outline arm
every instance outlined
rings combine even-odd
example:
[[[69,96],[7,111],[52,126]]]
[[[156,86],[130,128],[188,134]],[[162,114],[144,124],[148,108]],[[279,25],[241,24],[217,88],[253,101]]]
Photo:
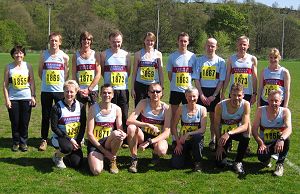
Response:
[[[69,74],[69,66],[68,68],[69,62],[69,57],[66,53],[64,56],[64,67],[65,81],[68,80]]]
[[[284,108],[283,112],[283,116],[285,128],[282,132],[281,137],[280,139],[278,139],[275,145],[274,149],[275,153],[281,153],[283,151],[285,140],[291,135],[292,131],[291,118],[291,114],[289,109],[285,108]],[[281,140],[282,137],[283,140]]]
[[[216,141],[217,143],[220,138],[221,134],[220,129],[221,125],[221,121],[222,107],[220,102],[216,105],[215,109],[214,118],[214,130],[216,131],[214,131],[216,135]]]
[[[44,63],[44,56],[43,58],[44,53],[41,53],[40,57],[39,64],[38,74],[40,79],[42,80],[43,67]]]
[[[208,97],[207,100],[208,98],[209,106],[210,104],[210,103],[216,99],[216,97],[219,93],[223,86],[223,81],[219,81],[217,85],[216,89],[213,94],[213,95]]]
[[[165,117],[163,129],[164,129],[163,132],[154,138],[152,139],[152,143],[156,143],[160,141],[165,140],[169,137],[170,133],[171,121],[171,109],[168,105],[168,107],[165,111]]]
[[[256,102],[257,92],[257,59],[254,55],[252,58],[252,64],[253,62],[252,69],[252,77],[253,91],[252,96],[250,102],[251,105],[255,103]]]
[[[58,104],[56,104],[52,107],[50,115],[51,124],[51,128],[54,133],[59,137],[67,137],[67,135],[63,131],[58,128],[58,123],[59,119],[61,116],[61,110]]]
[[[104,50],[102,53],[101,51],[100,58],[100,63],[101,71],[101,75],[104,76],[104,69],[106,54]]]
[[[262,154],[262,153],[266,152],[267,154],[268,150],[268,149],[265,144],[263,140],[260,138],[259,133],[259,129],[261,121],[261,113],[262,115],[261,107],[258,107],[256,112],[254,121],[253,122],[252,129],[252,133],[254,138],[258,144],[258,152]]]
[[[77,74],[76,76],[77,71],[77,67],[76,56],[76,51],[73,55],[72,60],[72,79],[77,81],[78,84]]]
[[[168,78],[171,83],[172,77],[172,65],[173,67],[172,62],[171,57],[172,59],[171,54],[168,59],[167,68],[168,74]]]
[[[205,107],[202,107],[201,116],[202,114],[201,119],[201,127],[196,131],[192,132],[188,132],[189,135],[192,135],[200,133],[200,134],[204,134],[206,130],[207,116],[207,111]]]
[[[249,124],[250,126],[250,106],[249,102],[245,101],[244,106],[244,112],[242,118],[241,125],[238,127],[228,132],[229,135],[232,135],[241,133],[245,132],[250,129]]]
[[[221,99],[224,99],[225,97],[225,93],[227,88],[229,84],[231,73],[231,68],[232,62],[230,57],[229,56],[227,63],[226,73],[226,77],[224,83],[221,95]]]
[[[263,95],[262,92],[263,94],[263,89],[264,85],[263,87],[264,77],[264,70],[262,70],[260,76],[259,86],[258,93],[257,103],[257,107],[260,107],[261,106],[260,101],[261,99],[261,95]]]
[[[126,57],[126,61],[127,69],[128,79],[130,77],[131,71],[131,65],[130,54],[129,51]]]
[[[11,107],[11,102],[9,98],[8,88],[9,84],[9,74],[8,65],[7,65],[4,72],[4,77],[3,88],[3,92],[5,100],[5,104],[8,109],[12,108]]]
[[[284,103],[283,107],[287,108],[288,106],[290,95],[290,85],[291,79],[289,71],[286,69],[284,72],[284,86],[285,90]]]
[[[194,81],[195,85],[199,92],[199,96],[201,101],[206,105],[208,106],[209,104],[208,105],[208,100],[206,96],[204,96],[201,86],[200,80],[199,79],[195,79]]]
[[[122,112],[120,107],[117,107],[116,116],[116,127],[119,132],[120,132],[120,136],[117,137],[119,138],[123,141],[127,136],[127,134],[123,131],[122,122]]]
[[[150,127],[150,125],[152,126],[151,124],[145,123],[137,120],[138,117],[142,112],[145,108],[146,106],[146,99],[142,99],[144,100],[141,100],[138,104],[135,109],[128,118],[126,124],[128,125],[132,124],[137,126],[140,127]]]
[[[173,121],[171,125],[171,134],[174,136],[177,143],[178,145],[180,138],[178,135],[178,131],[177,129],[178,123],[180,119],[182,111],[182,106],[179,106],[174,117]]]
[[[34,107],[36,104],[35,96],[36,98],[35,82],[34,75],[32,67],[30,64],[27,64],[29,71],[29,81],[31,93],[31,96],[30,105]]]
[[[87,107],[83,106],[84,105],[80,103],[81,108],[80,115],[80,128],[79,133],[76,139],[77,144],[80,145],[82,140],[84,137],[85,130],[86,126],[86,108]]]
[[[160,52],[158,52],[158,56],[157,60],[158,62],[158,66],[159,82],[160,84],[164,89],[163,85],[164,87],[164,79],[163,66],[162,53]]]
[[[133,68],[131,82],[132,80],[131,89],[132,87],[131,91],[131,95],[134,100],[135,98],[135,92],[134,87],[136,79],[138,67],[138,65],[140,61],[140,51],[139,51],[135,53],[134,58],[134,63]]]

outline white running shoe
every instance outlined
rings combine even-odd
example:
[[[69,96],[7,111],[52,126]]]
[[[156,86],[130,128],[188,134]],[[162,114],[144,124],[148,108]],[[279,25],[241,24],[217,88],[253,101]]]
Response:
[[[56,154],[57,153],[55,153],[52,158],[53,161],[57,167],[61,169],[65,169],[66,167],[66,166],[63,161],[63,157],[57,157]]]

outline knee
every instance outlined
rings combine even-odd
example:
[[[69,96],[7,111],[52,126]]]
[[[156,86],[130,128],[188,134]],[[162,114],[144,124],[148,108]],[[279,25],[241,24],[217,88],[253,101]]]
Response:
[[[131,126],[130,124],[127,128],[127,133],[128,137],[134,137],[137,132],[137,127],[136,126],[131,124]]]
[[[93,167],[95,168],[90,168],[91,171],[94,176],[98,176],[103,170],[104,169],[97,167],[99,168]]]
[[[163,142],[160,142],[156,145],[158,146],[155,146],[154,150],[157,155],[159,156],[163,156],[167,154],[168,146],[168,145],[166,141],[161,141]]]

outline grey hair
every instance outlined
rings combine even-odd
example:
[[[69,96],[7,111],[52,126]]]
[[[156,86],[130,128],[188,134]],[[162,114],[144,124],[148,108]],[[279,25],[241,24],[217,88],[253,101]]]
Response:
[[[189,93],[196,92],[199,94],[199,92],[197,88],[193,86],[189,86],[185,91],[185,94]]]

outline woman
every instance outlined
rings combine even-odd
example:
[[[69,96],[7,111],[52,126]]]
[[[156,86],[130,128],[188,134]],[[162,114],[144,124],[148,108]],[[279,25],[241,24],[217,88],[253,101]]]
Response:
[[[64,99],[55,104],[52,108],[51,113],[51,128],[54,133],[52,137],[52,144],[57,150],[52,158],[54,162],[58,168],[66,168],[64,161],[66,162],[68,166],[75,168],[79,168],[82,162],[83,156],[82,150],[80,145],[84,135],[86,123],[86,112],[85,108],[82,103],[75,99],[79,88],[78,83],[74,80],[69,80],[64,83],[63,89],[64,93]]]
[[[281,58],[279,50],[275,48],[270,49],[269,58],[269,65],[267,68],[263,69],[260,75],[260,81],[258,95],[258,107],[261,106],[268,105],[268,100],[267,102],[269,92],[272,90],[277,90],[281,91],[283,101],[281,104],[282,107],[288,107],[289,100],[290,96],[290,74],[288,70],[280,65],[279,62]]]
[[[144,47],[140,51],[136,52],[134,58],[134,62],[132,82],[132,87],[131,94],[135,101],[135,107],[140,100],[148,97],[147,92],[148,92],[148,88],[151,83],[159,83],[163,86],[164,81],[163,72],[162,53],[155,49],[154,48],[156,37],[152,32],[147,32],[144,38]]]
[[[171,163],[174,168],[183,168],[187,163],[186,159],[187,157],[191,158],[190,153],[192,153],[192,157],[194,161],[194,171],[201,171],[201,165],[203,144],[203,140],[206,127],[207,115],[206,108],[196,103],[198,99],[199,94],[197,89],[194,87],[190,87],[186,90],[185,94],[188,104],[184,104],[178,108],[174,118],[174,122],[172,124],[172,133],[175,138],[175,142],[173,142],[175,148],[172,156]],[[181,126],[180,130],[177,130],[177,126],[180,119],[181,119]]]
[[[24,47],[20,46],[16,46],[10,51],[11,56],[15,61],[7,65],[4,74],[4,78],[3,91],[5,100],[5,104],[8,110],[11,123],[12,135],[13,142],[12,151],[17,152],[19,149],[25,153],[28,149],[27,145],[28,135],[28,127],[31,115],[31,109],[36,105],[35,96],[35,86],[33,70],[31,65],[24,61],[23,61],[26,54]]]

